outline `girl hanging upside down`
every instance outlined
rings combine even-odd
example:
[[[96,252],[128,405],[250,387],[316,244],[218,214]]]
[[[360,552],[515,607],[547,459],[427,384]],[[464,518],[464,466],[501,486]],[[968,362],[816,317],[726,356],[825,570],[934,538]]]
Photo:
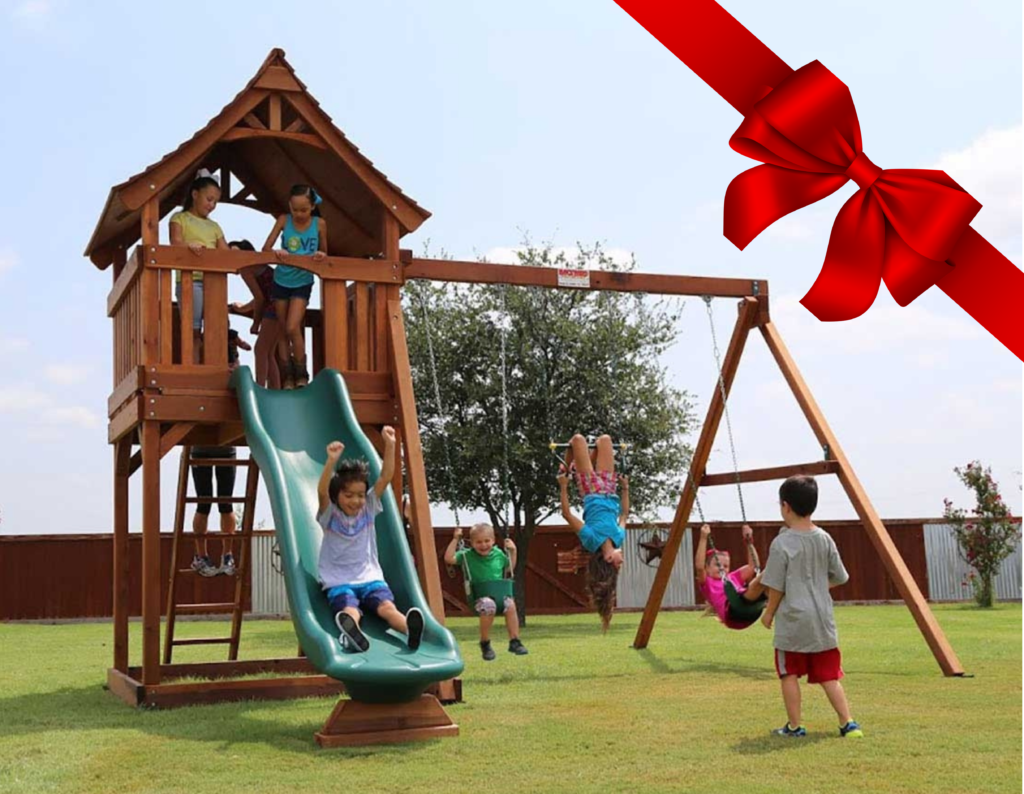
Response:
[[[593,605],[601,618],[603,631],[608,630],[615,604],[618,571],[623,561],[621,546],[625,537],[625,526],[629,511],[628,479],[624,476],[616,477],[612,439],[607,434],[598,437],[592,458],[585,437],[577,433],[571,440],[567,461],[569,469],[562,465],[557,479],[560,486],[562,515],[571,528],[578,534],[581,544],[591,555],[587,570],[587,586]],[[568,486],[569,470],[575,470],[578,490],[583,499],[583,519],[576,517],[569,505]],[[622,483],[621,499],[616,493],[618,481]]]
[[[724,625],[733,629],[745,629],[752,622],[732,614],[725,590],[725,578],[733,584],[736,590],[747,602],[758,602],[765,594],[765,589],[761,583],[761,573],[755,573],[756,562],[753,558],[752,528],[744,524],[742,529],[744,542],[748,550],[748,563],[735,571],[730,571],[730,556],[728,552],[714,549],[707,549],[711,528],[705,523],[701,528],[694,564],[698,586],[709,607]]]

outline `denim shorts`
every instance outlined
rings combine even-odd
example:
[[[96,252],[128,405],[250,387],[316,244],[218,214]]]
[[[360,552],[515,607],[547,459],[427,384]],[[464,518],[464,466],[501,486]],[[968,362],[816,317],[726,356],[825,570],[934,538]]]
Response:
[[[202,329],[203,321],[204,295],[203,284],[203,280],[193,280],[193,317],[192,326],[194,330],[198,331]],[[181,302],[182,284],[179,280],[176,285],[175,294],[180,308]]]
[[[380,606],[387,601],[394,602],[394,595],[386,583],[382,581],[374,581],[369,583],[350,585],[342,585],[330,588],[327,592],[328,599],[331,607],[336,613],[348,608],[357,608],[364,613],[375,614]]]
[[[311,296],[313,285],[312,281],[306,285],[298,287],[289,287],[281,285],[275,282],[273,286],[273,300],[280,300],[302,299],[308,302]]]

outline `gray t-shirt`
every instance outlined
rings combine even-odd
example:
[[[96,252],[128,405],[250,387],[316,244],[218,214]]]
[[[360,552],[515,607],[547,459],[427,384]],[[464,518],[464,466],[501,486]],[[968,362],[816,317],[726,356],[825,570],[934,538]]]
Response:
[[[375,518],[383,509],[381,502],[373,488],[368,489],[364,508],[356,516],[348,516],[333,503],[317,517],[320,525],[325,530],[319,556],[318,573],[322,586],[326,589],[345,584],[353,585],[385,580],[379,563],[376,539]]]
[[[849,578],[834,541],[824,530],[815,527],[810,530],[795,530],[783,528],[770,547],[768,561],[762,574],[762,585],[784,593],[774,619],[774,647],[779,650],[810,653],[823,651],[839,647],[829,586],[845,584]]]

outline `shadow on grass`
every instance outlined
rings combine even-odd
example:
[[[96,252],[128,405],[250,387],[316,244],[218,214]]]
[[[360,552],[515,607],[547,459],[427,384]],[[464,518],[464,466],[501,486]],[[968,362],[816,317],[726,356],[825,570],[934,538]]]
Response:
[[[765,755],[784,752],[799,752],[801,748],[826,740],[836,738],[835,734],[819,733],[809,733],[803,738],[790,738],[771,735],[747,738],[733,745],[731,749],[740,755]]]
[[[290,714],[288,720],[275,720],[267,711],[287,704],[282,701],[250,701],[194,706],[162,710],[130,707],[98,684],[75,688],[68,687],[0,699],[0,743],[5,738],[67,729],[70,724],[78,731],[135,731],[163,738],[213,743],[222,751],[259,743],[294,753],[328,758],[341,754],[347,757],[395,755],[397,760],[443,739],[386,746],[322,749],[316,745],[313,734],[321,728],[336,702],[335,697],[311,698],[294,701],[318,709],[318,717],[295,723],[296,715]]]
[[[660,658],[648,648],[637,650],[638,654],[653,671],[661,675],[695,674],[735,675],[753,680],[775,680],[776,675],[768,668],[725,662],[717,663],[704,661],[691,663],[680,659],[678,663],[672,664]]]

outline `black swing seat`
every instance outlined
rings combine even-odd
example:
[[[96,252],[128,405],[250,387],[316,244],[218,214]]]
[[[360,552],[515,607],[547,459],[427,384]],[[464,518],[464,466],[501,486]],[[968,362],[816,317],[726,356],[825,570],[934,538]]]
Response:
[[[490,581],[471,583],[471,596],[473,603],[484,597],[491,598],[496,606],[496,614],[501,615],[505,612],[505,599],[513,597],[513,579],[503,579]],[[470,604],[471,609],[474,604]]]
[[[724,590],[728,604],[729,616],[736,621],[749,624],[756,622],[760,617],[767,602],[767,597],[763,596],[755,601],[748,600],[736,589],[735,584],[727,577],[724,582]]]

